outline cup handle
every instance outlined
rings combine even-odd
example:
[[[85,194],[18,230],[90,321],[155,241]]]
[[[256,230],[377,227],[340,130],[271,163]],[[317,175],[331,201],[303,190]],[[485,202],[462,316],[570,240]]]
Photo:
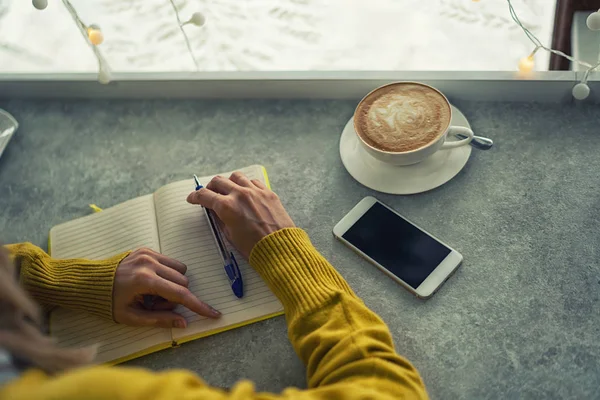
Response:
[[[448,131],[447,136],[452,136],[460,134],[467,137],[457,141],[450,141],[452,142],[445,141],[441,149],[450,149],[460,147],[468,144],[473,140],[474,134],[472,130],[468,128],[464,127],[456,126],[451,126]]]

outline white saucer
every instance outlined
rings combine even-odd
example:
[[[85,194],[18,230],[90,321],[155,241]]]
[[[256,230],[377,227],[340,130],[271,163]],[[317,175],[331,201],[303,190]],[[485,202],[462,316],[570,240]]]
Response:
[[[365,186],[374,190],[391,194],[414,194],[431,190],[442,185],[447,182],[459,173],[467,163],[472,150],[470,144],[458,148],[438,151],[431,156],[417,164],[406,166],[394,166],[375,159],[364,150],[353,127],[353,119],[351,118],[346,125],[342,133],[340,141],[340,153],[342,162],[352,177]],[[462,126],[470,128],[470,125],[463,113],[452,105],[452,116],[451,126]]]

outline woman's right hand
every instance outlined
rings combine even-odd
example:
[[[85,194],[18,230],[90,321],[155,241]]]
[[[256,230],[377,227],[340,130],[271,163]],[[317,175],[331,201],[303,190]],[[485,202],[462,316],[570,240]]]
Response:
[[[229,179],[220,176],[214,177],[206,187],[191,193],[187,199],[188,203],[201,205],[214,211],[222,222],[221,227],[226,236],[247,260],[253,248],[262,238],[283,228],[295,227],[294,223],[287,213],[277,195],[269,189],[261,182],[257,180],[251,180],[240,172],[234,172]]]

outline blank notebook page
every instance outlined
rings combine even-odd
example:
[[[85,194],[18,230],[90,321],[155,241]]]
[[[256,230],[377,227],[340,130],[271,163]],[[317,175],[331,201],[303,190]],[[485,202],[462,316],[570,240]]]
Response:
[[[215,320],[202,317],[183,307],[176,309],[188,320],[188,327],[184,329],[173,329],[173,339],[183,338],[234,325],[283,311],[283,306],[262,279],[229,243],[229,249],[233,251],[240,268],[244,284],[244,296],[240,299],[234,295],[225,272],[222,260],[203,209],[199,206],[187,204],[186,197],[195,189],[194,181],[189,179],[164,186],[155,193],[155,202],[162,253],[186,264],[188,268],[187,275],[190,281],[189,289],[202,300],[218,310],[223,314],[221,318]],[[250,179],[256,179],[265,182],[261,166],[253,166],[242,170]],[[200,178],[201,184],[206,185],[213,176]]]
[[[160,252],[153,196],[147,195],[126,202],[98,213],[56,226],[50,231],[51,253],[54,258],[73,258],[104,259],[131,249],[147,247]],[[98,355],[96,362],[103,362],[123,357],[162,343],[171,342],[170,330],[159,328],[136,328],[123,325],[83,312],[58,308],[52,312],[50,326],[52,336],[56,338],[61,346],[78,347],[100,344]]]

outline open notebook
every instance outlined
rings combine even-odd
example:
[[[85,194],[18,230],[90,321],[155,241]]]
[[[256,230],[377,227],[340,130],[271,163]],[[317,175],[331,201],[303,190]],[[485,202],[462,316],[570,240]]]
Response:
[[[278,315],[283,314],[283,306],[260,277],[238,253],[234,251],[244,282],[244,296],[240,299],[233,294],[224,270],[223,263],[203,210],[186,202],[186,197],[195,187],[193,179],[168,184],[158,189],[155,193],[130,200],[98,213],[81,218],[53,227],[50,232],[50,253],[57,258],[77,258],[102,259],[132,249],[147,247],[185,263],[188,268],[186,275],[189,279],[189,289],[201,299],[223,313],[222,317],[215,320],[201,317],[182,306],[175,310],[183,315],[189,322],[186,329],[136,328],[114,323],[87,313],[59,308],[51,312],[50,331],[62,346],[77,347],[100,343],[97,362],[120,363],[162,349]],[[252,179],[258,179],[269,185],[266,172],[262,166],[255,165],[240,170]],[[199,179],[205,185],[211,180],[211,176]]]

